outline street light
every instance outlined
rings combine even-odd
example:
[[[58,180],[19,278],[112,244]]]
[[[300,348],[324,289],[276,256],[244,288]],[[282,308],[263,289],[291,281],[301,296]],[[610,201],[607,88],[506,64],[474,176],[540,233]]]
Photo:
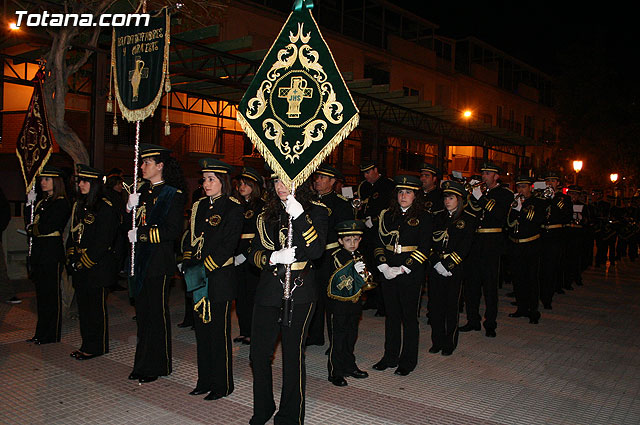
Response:
[[[12,31],[16,31],[20,29],[15,22],[11,22],[9,25],[10,30]]]
[[[463,117],[467,119],[471,118],[472,114],[472,111],[470,110],[465,110],[463,113]]]
[[[619,177],[617,173],[613,173],[611,174],[610,175],[610,179],[612,183],[616,183],[618,179],[618,177]]]
[[[583,161],[579,160],[574,160],[573,163],[573,168],[575,172],[574,179],[574,184],[577,185],[578,175],[578,174],[581,170],[583,166]]]

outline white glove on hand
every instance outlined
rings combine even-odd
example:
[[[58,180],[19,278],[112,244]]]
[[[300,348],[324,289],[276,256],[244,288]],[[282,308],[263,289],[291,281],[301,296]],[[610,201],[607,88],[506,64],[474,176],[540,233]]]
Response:
[[[246,257],[242,254],[240,254],[234,257],[234,264],[235,266],[239,266],[240,265],[246,261]]]
[[[475,187],[474,186],[472,193],[473,197],[477,200],[479,200],[482,195],[482,191],[479,186]]]
[[[366,217],[365,224],[367,228],[372,228],[373,226],[373,224],[371,216],[367,216],[369,217]]]
[[[177,266],[178,269],[181,274],[183,270],[183,263],[181,262],[182,263],[178,263]]]
[[[291,215],[294,220],[298,218],[304,211],[304,210],[301,204],[297,201],[293,195],[289,195],[288,197],[287,195],[286,208],[285,207],[286,211],[289,215]]]
[[[354,264],[354,266],[355,270],[359,273],[362,273],[365,269],[366,267],[364,263],[365,262],[359,261]]]
[[[521,198],[518,198],[517,203],[517,205],[512,209],[514,209],[519,212],[522,208],[522,202]]]
[[[130,212],[133,208],[138,206],[139,202],[140,194],[138,193],[133,193],[129,195],[126,208],[127,208],[127,212]]]
[[[434,265],[434,269],[441,275],[445,277],[448,277],[452,275],[443,265],[441,262],[439,262]]]
[[[128,231],[128,238],[131,244],[132,243],[136,243],[137,241],[137,228],[134,228]]]
[[[290,248],[284,248],[278,251],[275,251],[272,253],[269,261],[271,265],[280,264],[284,264],[286,265],[294,263],[296,261],[295,254],[296,247],[294,246]]]
[[[390,280],[396,277],[390,270],[391,269],[386,263],[382,263],[384,264],[381,264],[377,267],[380,272],[383,273],[384,277],[388,280]]]
[[[389,269],[389,273],[393,275],[393,279],[394,278],[404,273],[402,266],[398,266],[396,267],[390,267]]]
[[[35,203],[36,197],[36,192],[33,188],[27,195],[27,205],[32,205]]]
[[[408,274],[411,273],[411,269],[410,269],[407,267],[403,265],[404,266],[400,266],[404,273]]]

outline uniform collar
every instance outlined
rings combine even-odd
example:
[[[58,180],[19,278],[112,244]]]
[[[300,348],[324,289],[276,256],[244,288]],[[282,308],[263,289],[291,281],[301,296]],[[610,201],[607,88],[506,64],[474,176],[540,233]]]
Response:
[[[222,192],[221,194],[215,197],[209,197],[210,203],[211,204],[215,203],[215,202],[223,196]]]
[[[330,190],[330,191],[324,194],[319,194],[318,196],[321,198],[325,197],[335,192],[332,190]]]

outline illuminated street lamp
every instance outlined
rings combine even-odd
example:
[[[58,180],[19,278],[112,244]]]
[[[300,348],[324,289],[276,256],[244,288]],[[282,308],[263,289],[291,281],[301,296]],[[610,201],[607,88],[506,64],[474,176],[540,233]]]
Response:
[[[579,160],[574,160],[573,163],[573,168],[575,172],[574,179],[574,184],[577,185],[578,175],[578,174],[582,169],[583,165],[583,161]]]
[[[19,28],[15,22],[11,22],[9,25],[9,27],[11,31],[15,31],[19,30]]]
[[[618,181],[618,177],[619,177],[617,173],[613,173],[611,174],[610,175],[610,179],[612,183],[616,183]]]
[[[472,111],[470,110],[466,110],[463,112],[463,116],[466,120],[467,119],[471,118],[472,114]]]

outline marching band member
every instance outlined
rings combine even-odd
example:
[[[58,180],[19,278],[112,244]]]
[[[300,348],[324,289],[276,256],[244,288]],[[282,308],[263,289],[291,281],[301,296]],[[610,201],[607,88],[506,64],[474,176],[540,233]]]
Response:
[[[325,250],[328,219],[327,209],[320,203],[314,201],[312,190],[307,181],[297,188],[294,195],[276,175],[272,175],[273,180],[269,184],[269,196],[265,209],[258,217],[257,224],[258,234],[253,240],[248,260],[262,270],[256,293],[251,337],[250,359],[253,372],[253,414],[250,424],[265,424],[276,411],[273,390],[271,363],[278,336],[281,335],[283,370],[283,379],[279,410],[275,419],[276,423],[304,423],[306,374],[304,347],[317,296],[316,270],[312,267],[312,261],[321,257]],[[291,283],[293,306],[290,327],[280,322],[286,264],[291,266]],[[289,215],[293,220],[293,246],[287,249]]]
[[[425,199],[425,207],[430,214],[441,210],[444,208],[443,199],[443,193],[440,187],[440,182],[442,177],[442,173],[439,168],[432,164],[424,163],[421,168],[421,172],[420,179],[422,183],[422,188]]]
[[[422,184],[416,176],[397,176],[394,197],[389,208],[382,210],[379,216],[377,246],[374,253],[378,270],[383,274],[382,285],[382,292],[386,309],[385,326],[385,344],[383,358],[372,367],[380,371],[397,366],[395,374],[405,376],[415,369],[417,362],[419,333],[417,315],[422,286],[425,278],[425,265],[431,244],[432,216],[424,210],[423,199],[419,194]]]
[[[183,212],[185,201],[184,189],[185,185],[181,169],[176,159],[170,156],[170,150],[158,145],[142,144],[140,152],[142,177],[147,181],[135,192],[129,195],[126,208],[129,213],[136,205],[136,227],[128,231],[129,242],[135,243],[135,274],[131,288],[135,301],[138,330],[134,366],[129,378],[144,383],[156,381],[159,376],[169,375],[172,370],[170,317],[168,301],[169,281],[176,268],[174,244],[183,231]]]
[[[82,344],[79,350],[73,351],[70,355],[78,360],[87,360],[107,353],[109,349],[108,320],[106,300],[108,293],[108,287],[112,285],[119,270],[115,244],[120,223],[120,216],[109,199],[104,196],[102,179],[103,175],[101,171],[83,164],[77,164],[77,172],[79,196],[72,209],[71,227],[67,241],[67,265],[71,272],[77,300]]]
[[[235,297],[236,274],[234,268],[234,251],[239,242],[243,227],[243,209],[239,200],[229,196],[232,190],[229,175],[231,168],[228,164],[216,159],[205,158],[200,160],[201,171],[204,179],[202,186],[206,196],[195,202],[192,208],[189,226],[183,239],[183,268],[188,291],[193,291],[194,307],[200,317],[194,320],[197,346],[198,379],[197,385],[189,394],[198,395],[209,393],[204,400],[215,400],[230,395],[234,389],[232,369],[231,332],[230,318],[232,301]]]
[[[442,351],[443,356],[450,356],[457,346],[458,332],[459,304],[464,273],[465,261],[470,250],[477,221],[475,215],[466,209],[464,201],[467,195],[464,184],[454,181],[445,181],[442,186],[445,209],[434,213],[433,225],[432,248],[429,256],[430,264],[428,285],[429,307],[429,315],[432,332],[432,346],[428,351],[433,354]]]
[[[36,293],[37,313],[38,319],[34,336],[26,341],[41,344],[59,342],[61,335],[61,296],[60,279],[65,256],[62,235],[70,214],[70,206],[66,196],[62,170],[46,164],[40,175],[40,186],[43,192],[42,197],[35,205],[34,218],[33,223],[28,225],[26,229],[27,233],[32,239],[32,248],[30,262],[32,269],[32,278],[35,285]],[[25,217],[31,215],[26,212]]]

